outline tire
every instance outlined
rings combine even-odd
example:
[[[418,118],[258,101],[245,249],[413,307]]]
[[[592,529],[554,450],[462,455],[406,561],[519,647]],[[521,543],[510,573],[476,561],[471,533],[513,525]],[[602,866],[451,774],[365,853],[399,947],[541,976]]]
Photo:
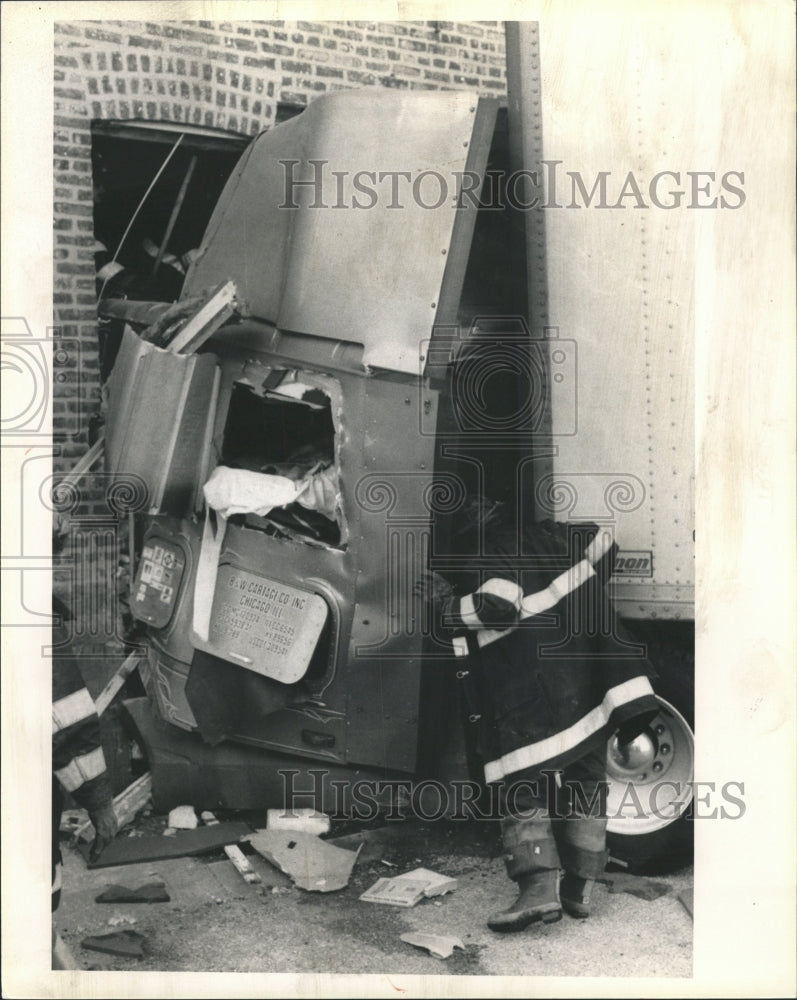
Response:
[[[609,742],[607,759],[609,780],[607,842],[611,858],[632,871],[667,871],[690,862],[693,852],[693,823],[691,819],[692,785],[694,778],[694,660],[693,628],[687,623],[627,623],[634,636],[646,644],[649,657],[659,676],[654,682],[654,689],[660,704],[660,712],[627,750],[620,751],[615,735]]]

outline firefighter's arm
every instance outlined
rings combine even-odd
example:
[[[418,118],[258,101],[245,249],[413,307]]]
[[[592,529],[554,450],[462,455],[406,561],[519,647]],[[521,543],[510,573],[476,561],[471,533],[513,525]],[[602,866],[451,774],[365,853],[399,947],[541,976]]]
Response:
[[[506,629],[516,625],[519,620],[523,592],[517,583],[511,580],[496,576],[488,579],[474,592],[459,598],[453,598],[448,608],[448,622],[444,616],[443,623],[456,634],[463,634],[472,629]]]
[[[475,592],[462,596],[456,596],[447,581],[438,574],[430,571],[424,574],[416,590],[433,606],[442,626],[454,635],[464,634],[473,629],[491,628],[502,629],[510,628],[518,623],[523,593],[516,581],[497,576],[489,578]]]

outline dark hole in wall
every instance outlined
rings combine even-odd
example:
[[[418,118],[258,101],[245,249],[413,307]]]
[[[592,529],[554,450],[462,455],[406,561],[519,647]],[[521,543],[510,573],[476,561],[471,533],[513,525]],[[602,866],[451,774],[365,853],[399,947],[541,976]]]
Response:
[[[93,121],[92,125],[92,161],[95,252],[98,297],[173,302],[179,298],[192,253],[199,247],[211,214],[232,171],[248,142],[248,137],[180,127],[170,123]],[[118,320],[102,320],[99,325],[101,379],[107,379],[117,352],[124,323]],[[144,196],[180,135],[184,137],[142,204]]]

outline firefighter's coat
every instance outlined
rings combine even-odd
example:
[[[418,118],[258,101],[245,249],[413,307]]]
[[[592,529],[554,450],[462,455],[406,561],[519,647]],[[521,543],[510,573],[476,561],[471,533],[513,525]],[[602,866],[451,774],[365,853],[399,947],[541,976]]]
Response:
[[[482,548],[465,580],[467,593],[449,601],[442,622],[455,632],[455,651],[463,658],[463,667],[477,675],[480,694],[480,750],[487,782],[531,776],[533,772],[563,768],[603,745],[615,729],[652,716],[658,707],[650,682],[653,671],[642,650],[627,637],[616,620],[607,589],[616,549],[610,532],[595,525],[569,525],[547,522],[522,527],[485,525]]]

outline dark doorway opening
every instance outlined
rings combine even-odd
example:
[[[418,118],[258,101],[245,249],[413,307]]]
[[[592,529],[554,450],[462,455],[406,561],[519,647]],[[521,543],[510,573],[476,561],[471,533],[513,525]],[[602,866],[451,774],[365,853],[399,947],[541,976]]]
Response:
[[[95,252],[98,297],[170,302],[178,300],[186,274],[220,194],[251,137],[236,133],[164,122],[98,120],[92,123],[92,152]],[[107,378],[115,359],[123,327],[122,321],[101,319],[99,327],[101,378]]]

